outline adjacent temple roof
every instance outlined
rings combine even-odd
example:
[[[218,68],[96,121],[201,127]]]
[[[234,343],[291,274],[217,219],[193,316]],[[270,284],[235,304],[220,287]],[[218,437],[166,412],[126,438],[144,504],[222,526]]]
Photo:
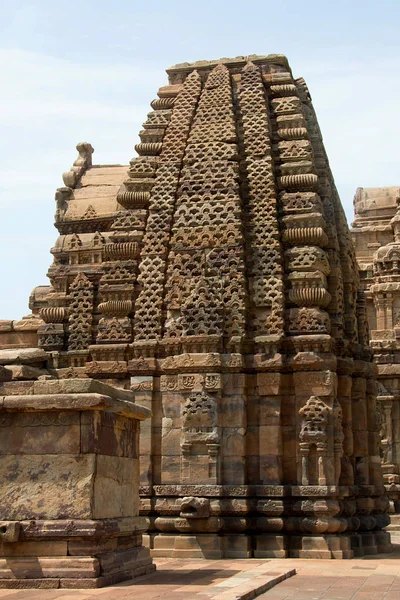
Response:
[[[353,202],[354,206],[355,218],[352,224],[352,237],[356,249],[357,259],[360,268],[362,272],[372,271],[373,256],[376,251],[383,246],[385,246],[394,240],[393,228],[391,222],[398,209],[400,198],[400,186],[389,186],[387,187],[365,188],[357,188]]]

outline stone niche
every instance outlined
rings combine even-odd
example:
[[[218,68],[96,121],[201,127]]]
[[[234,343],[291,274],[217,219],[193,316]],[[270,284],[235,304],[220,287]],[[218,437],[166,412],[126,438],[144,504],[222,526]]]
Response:
[[[0,587],[81,588],[99,587],[145,574],[154,570],[148,549],[142,545],[142,534],[146,527],[145,519],[139,516],[139,464],[138,453],[139,423],[150,415],[150,410],[132,403],[132,393],[89,379],[49,380],[24,381],[24,395],[18,381],[8,383],[9,395],[1,397],[0,418],[0,468],[2,475],[0,494]]]

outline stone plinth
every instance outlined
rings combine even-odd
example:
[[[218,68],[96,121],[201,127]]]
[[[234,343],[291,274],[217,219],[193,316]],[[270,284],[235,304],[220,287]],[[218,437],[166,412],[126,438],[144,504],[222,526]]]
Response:
[[[2,396],[0,410],[0,468],[2,475],[0,495],[0,587],[34,587],[53,588],[100,587],[150,572],[154,569],[148,550],[142,546],[142,533],[146,527],[145,520],[139,516],[139,462],[138,457],[139,423],[151,414],[149,410],[133,403],[131,393],[90,379],[70,380],[40,380],[32,382],[27,395],[19,395],[18,381],[7,384],[10,394],[16,389],[17,395]]]

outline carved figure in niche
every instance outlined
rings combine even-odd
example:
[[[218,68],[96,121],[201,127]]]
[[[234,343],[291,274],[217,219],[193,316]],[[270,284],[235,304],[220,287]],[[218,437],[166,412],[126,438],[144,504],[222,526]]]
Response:
[[[299,415],[301,418],[300,442],[301,466],[301,485],[327,485],[326,468],[325,462],[327,452],[328,440],[327,431],[330,409],[320,398],[312,395],[307,402],[299,411]]]

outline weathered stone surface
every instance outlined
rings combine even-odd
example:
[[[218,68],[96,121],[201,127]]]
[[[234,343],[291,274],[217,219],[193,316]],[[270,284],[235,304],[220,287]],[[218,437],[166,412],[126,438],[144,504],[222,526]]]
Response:
[[[376,416],[382,440],[380,449],[384,478],[391,503],[391,512],[400,512],[400,403],[399,376],[400,344],[399,340],[400,296],[400,276],[398,268],[398,259],[400,251],[400,230],[399,189],[394,187],[384,188],[358,188],[354,199],[355,215],[352,232],[360,271],[362,288],[366,293],[366,310],[371,336],[370,345],[373,351],[378,370],[378,408]],[[357,446],[365,451],[367,440],[357,437]]]
[[[350,558],[352,538],[377,551],[376,534],[386,523],[376,421],[375,372],[372,367],[365,310],[350,235],[329,166],[309,92],[303,79],[294,79],[285,56],[269,55],[180,64],[168,70],[169,80],[154,100],[125,176],[121,166],[92,166],[93,147],[87,143],[78,144],[78,158],[63,178],[65,186],[56,190],[56,226],[60,234],[52,251],[54,259],[48,274],[52,286],[31,295],[34,320],[39,318],[38,343],[48,361],[49,376],[42,376],[25,394],[6,393],[0,400],[3,412],[79,413],[79,452],[74,422],[53,461],[79,456],[83,471],[74,465],[66,479],[82,483],[82,497],[73,508],[71,491],[63,520],[82,510],[87,519],[125,519],[138,513],[135,483],[140,475],[143,513],[147,516],[152,553],[184,557],[259,556],[314,556]],[[137,537],[128,548],[105,546],[99,565],[109,573],[86,579],[108,582],[123,572],[137,573],[149,566]],[[23,454],[3,455],[4,461],[17,457],[39,510],[39,477],[33,482]],[[67,468],[48,467],[55,502],[47,507],[61,517],[57,482]],[[48,423],[49,430],[38,447],[46,450],[54,438],[54,423]],[[386,345],[396,340],[383,324]],[[138,444],[138,422],[150,417],[141,427],[142,441]],[[23,447],[31,451],[30,432]],[[46,527],[31,526],[45,535]],[[74,537],[78,526],[70,525]]]
[[[96,519],[100,519],[116,517],[128,517],[137,515],[139,510],[139,500],[138,495],[132,492],[139,480],[139,463],[138,459],[111,456],[97,455],[93,495],[93,511],[92,518]]]
[[[86,412],[81,414],[81,452],[86,453],[94,452],[105,455],[120,456],[134,458],[138,458],[139,453],[137,445],[138,443],[138,427],[135,421],[126,417],[106,412]]]
[[[22,412],[1,414],[0,429],[0,455],[16,455],[35,454],[39,455],[66,454],[78,454],[81,450],[81,439],[80,414],[68,411],[54,411],[50,412]]]
[[[0,349],[0,365],[24,364],[31,365],[40,365],[44,364],[47,360],[47,355],[45,351],[41,349],[35,348],[23,348],[19,349]]]
[[[12,371],[9,370],[4,367],[0,366],[0,382],[11,380],[13,376]]]
[[[17,380],[33,380],[38,378],[49,373],[44,369],[40,369],[29,365],[7,365],[6,370],[11,372],[10,378]]]
[[[0,414],[0,469],[3,479],[0,495],[0,586],[10,587],[8,580],[15,581],[14,587],[47,587],[47,578],[67,587],[80,587],[81,580],[90,580],[90,588],[112,583],[114,577],[119,580],[129,579],[152,567],[149,551],[142,546],[142,533],[146,525],[138,516],[139,506],[138,422],[151,412],[124,399],[131,396],[130,392],[120,393],[109,385],[86,380],[82,382],[71,379],[56,386],[38,386],[37,392],[47,391],[47,394],[16,395],[4,397]],[[111,391],[113,398],[91,390]]]
[[[8,520],[39,519],[92,518],[92,491],[94,479],[96,456],[92,454],[82,455],[62,455],[49,454],[45,455],[6,455],[0,456],[0,468],[4,478],[3,484],[0,491],[1,511],[1,518]]]

